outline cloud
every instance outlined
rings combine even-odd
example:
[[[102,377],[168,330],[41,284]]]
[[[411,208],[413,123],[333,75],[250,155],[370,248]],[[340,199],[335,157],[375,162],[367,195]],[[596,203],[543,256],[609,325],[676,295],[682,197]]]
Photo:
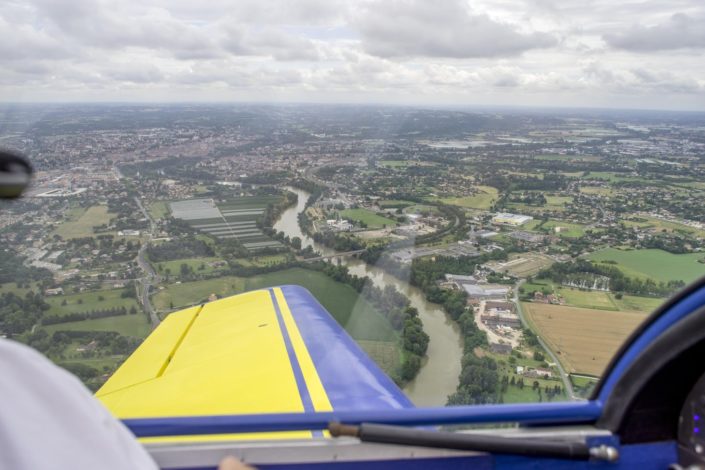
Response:
[[[609,0],[393,0],[174,0],[3,0],[0,4],[0,61],[0,99],[15,99],[16,95],[64,100],[159,99],[247,99],[376,100],[484,103],[505,99],[504,103],[556,104],[563,103],[595,105],[601,97],[610,107],[624,102],[669,107],[678,99],[689,108],[705,108],[705,62],[700,60],[705,40],[705,10],[701,0],[651,0],[646,3],[615,3]],[[679,54],[663,54],[661,50],[678,50]]]
[[[605,42],[616,48],[640,52],[682,49],[696,49],[705,48],[705,14],[694,16],[683,13],[675,13],[664,22],[652,26],[634,25],[624,32],[604,35]]]
[[[165,77],[161,70],[150,64],[141,64],[137,67],[126,67],[128,66],[117,67],[102,71],[101,75],[108,78],[124,82],[139,83],[151,83],[163,81]]]
[[[72,44],[81,49],[97,48],[114,50],[134,47],[166,51],[178,58],[211,58],[218,56],[218,51],[210,37],[204,29],[174,17],[168,10],[143,5],[138,2],[119,2],[103,0],[74,0],[63,2],[52,0],[33,0],[32,4],[36,10],[36,15],[43,24],[44,28],[60,40]]]
[[[0,16],[0,30],[2,33],[2,40],[0,40],[0,60],[8,61],[21,60],[47,60],[67,58],[73,55],[69,48],[53,37],[45,32],[24,24],[12,24]]]
[[[224,32],[225,38],[221,44],[230,53],[237,56],[268,56],[280,61],[319,61],[319,52],[315,42],[308,38],[293,34],[281,29],[270,27],[256,29],[239,26],[227,25]]]
[[[438,2],[429,2],[422,0],[381,0],[368,5],[354,23],[361,35],[364,50],[373,55],[389,58],[398,57],[478,58],[518,55],[530,49],[551,47],[557,44],[557,40],[551,35],[539,32],[521,33],[513,26],[496,21],[483,14],[473,14],[458,0],[446,0]]]

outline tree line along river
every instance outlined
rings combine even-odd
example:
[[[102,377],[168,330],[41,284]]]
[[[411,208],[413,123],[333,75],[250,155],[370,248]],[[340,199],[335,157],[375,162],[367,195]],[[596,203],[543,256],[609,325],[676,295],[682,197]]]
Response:
[[[415,379],[407,384],[404,391],[416,406],[444,406],[448,396],[456,391],[460,374],[463,349],[462,337],[458,326],[450,319],[441,306],[427,301],[422,291],[407,282],[361,260],[353,257],[340,258],[342,265],[348,267],[350,273],[362,277],[367,276],[374,285],[382,289],[387,285],[393,285],[410,300],[411,305],[417,309],[424,326],[424,330],[430,337],[427,353],[427,357]],[[318,243],[301,231],[298,222],[298,214],[303,211],[310,194],[300,189],[288,187],[286,189],[298,195],[297,204],[284,211],[274,225],[275,230],[282,231],[291,238],[298,237],[302,239],[302,247],[311,246],[325,256],[336,254],[334,250]]]

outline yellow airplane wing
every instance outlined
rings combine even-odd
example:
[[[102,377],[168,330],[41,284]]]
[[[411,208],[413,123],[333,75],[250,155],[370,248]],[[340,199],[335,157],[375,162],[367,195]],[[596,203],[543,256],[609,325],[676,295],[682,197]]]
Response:
[[[277,413],[404,408],[413,406],[395,385],[365,354],[309,292],[299,286],[282,286],[238,295],[171,313],[95,394],[118,418],[174,417],[235,414]]]

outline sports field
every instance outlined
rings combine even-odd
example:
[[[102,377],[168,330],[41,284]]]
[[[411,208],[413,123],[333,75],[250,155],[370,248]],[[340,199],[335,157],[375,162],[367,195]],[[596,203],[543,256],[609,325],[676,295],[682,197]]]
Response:
[[[625,274],[644,278],[648,277],[658,281],[682,280],[687,283],[705,275],[705,264],[697,261],[705,258],[705,254],[672,254],[662,250],[654,249],[630,250],[621,250],[613,248],[607,248],[590,254],[587,258],[593,261],[613,261],[617,263],[615,266],[621,269]]]
[[[619,312],[536,303],[521,303],[524,314],[532,329],[542,338],[558,357],[567,372],[599,376],[621,344],[634,329],[646,318],[647,314],[634,312]]]
[[[334,281],[322,273],[300,268],[294,268],[246,278],[229,276],[210,280],[171,284],[153,297],[153,302],[158,310],[169,310],[172,302],[175,308],[202,302],[212,293],[223,297],[255,289],[290,284],[300,285],[308,289],[315,297],[355,339],[382,341],[396,341],[396,335],[386,319],[368,302],[364,299],[350,286]]]
[[[95,205],[85,210],[79,209],[72,209],[67,214],[68,219],[56,228],[55,233],[65,239],[89,237],[94,235],[93,227],[96,226],[109,223],[111,216],[108,212],[107,206],[99,205]]]
[[[547,229],[551,232],[561,237],[576,238],[580,237],[584,235],[584,226],[579,224],[555,220],[549,220],[541,225],[542,228]],[[561,227],[557,233],[556,231],[556,227]]]
[[[368,228],[373,229],[387,227],[387,228],[396,226],[397,222],[389,218],[378,215],[370,210],[357,208],[359,209],[347,209],[340,212],[341,217],[364,223]]]
[[[443,203],[462,207],[486,210],[490,208],[493,203],[498,197],[498,192],[496,188],[489,186],[476,186],[477,192],[471,196],[447,198],[440,199]]]

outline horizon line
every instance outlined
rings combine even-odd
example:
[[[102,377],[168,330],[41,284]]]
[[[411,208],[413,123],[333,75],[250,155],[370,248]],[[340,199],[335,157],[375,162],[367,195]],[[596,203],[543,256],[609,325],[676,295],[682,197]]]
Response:
[[[568,112],[572,111],[595,112],[638,112],[642,113],[655,112],[697,114],[705,114],[705,109],[699,110],[676,108],[650,108],[589,106],[585,105],[573,106],[545,105],[533,105],[517,104],[513,105],[499,104],[458,104],[436,103],[403,103],[363,101],[356,102],[350,101],[341,101],[337,102],[327,101],[263,101],[228,100],[218,101],[133,101],[125,100],[85,101],[77,100],[75,101],[0,101],[0,106],[24,106],[99,105],[114,106],[119,105],[142,106],[153,106],[157,105],[168,106],[191,105],[210,106],[245,105],[270,106],[342,106],[416,108],[420,109],[429,108],[464,111],[490,109],[504,110],[545,111],[559,111]]]

